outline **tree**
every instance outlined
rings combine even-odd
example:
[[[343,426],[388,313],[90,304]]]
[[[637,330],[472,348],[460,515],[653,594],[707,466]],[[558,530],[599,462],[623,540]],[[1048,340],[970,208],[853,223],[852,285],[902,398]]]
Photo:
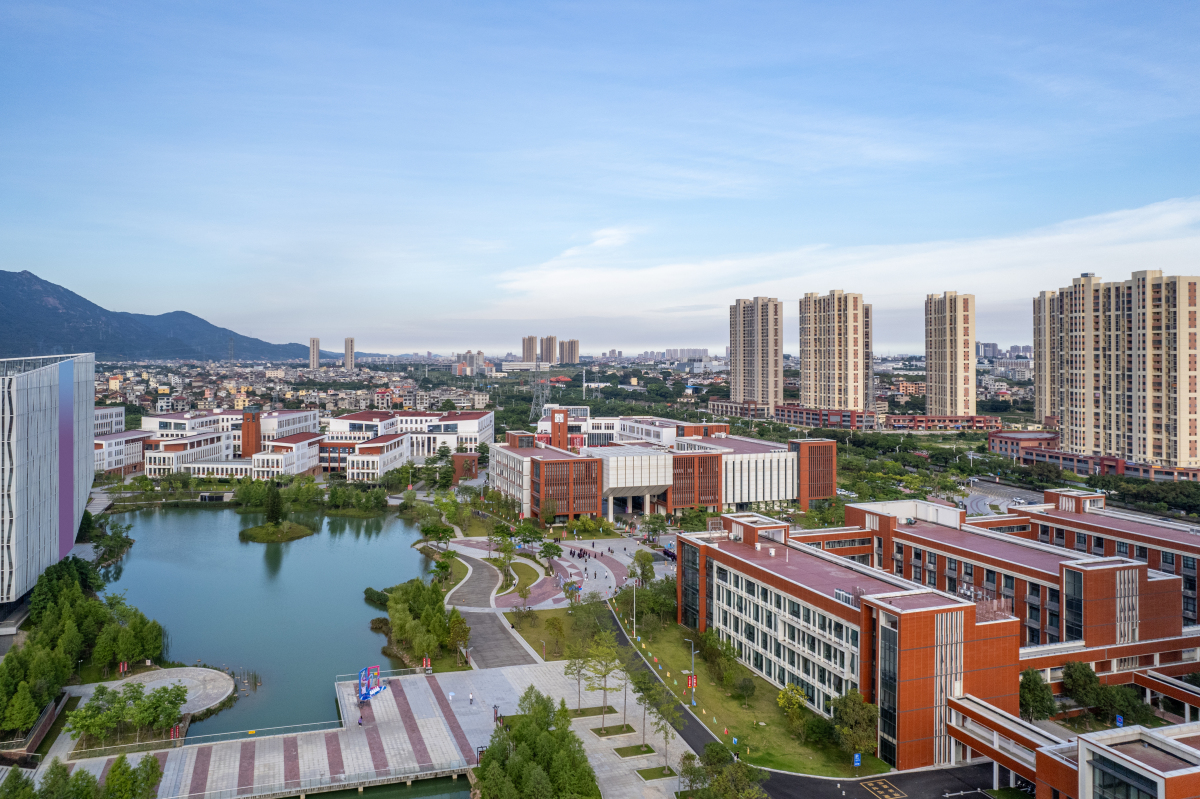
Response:
[[[72,799],[70,782],[71,778],[70,770],[56,757],[51,760],[43,773],[40,786],[37,792],[38,799]]]
[[[660,514],[644,514],[642,521],[642,529],[644,533],[652,536],[656,536],[665,533],[667,529],[667,525],[665,517]]]
[[[666,686],[660,683],[655,688],[652,695],[653,699],[649,707],[651,719],[651,724],[657,734],[663,737],[664,774],[669,773],[669,749],[670,741],[676,737],[675,728],[683,721],[676,696]]]
[[[577,683],[577,712],[581,711],[581,697],[582,683],[589,673],[588,652],[586,645],[581,641],[573,641],[568,643],[566,651],[566,662],[563,673],[568,677],[576,679]]]
[[[265,506],[266,524],[279,524],[283,519],[283,504],[282,497],[274,480],[268,480]]]
[[[539,512],[539,517],[544,525],[552,524],[557,513],[557,503],[551,496],[542,500]]]
[[[4,719],[4,728],[20,732],[27,730],[33,726],[39,715],[39,710],[35,703],[28,682],[21,681],[15,694],[6,708]]]
[[[587,660],[587,682],[590,690],[603,690],[602,717],[602,728],[606,728],[607,694],[610,687],[617,688],[623,680],[622,669],[614,633],[608,629],[597,635],[588,649]]]
[[[1019,694],[1020,698],[1020,716],[1027,721],[1033,721],[1046,719],[1055,714],[1056,707],[1052,692],[1049,685],[1044,681],[1040,670],[1028,668],[1021,673]]]
[[[461,652],[465,650],[469,644],[471,629],[467,624],[465,620],[458,612],[456,607],[452,612],[450,620],[449,631],[449,644],[454,647],[456,652],[456,662],[461,666]]]
[[[654,566],[654,557],[650,552],[643,550],[638,550],[635,554],[633,561],[633,576],[640,580],[643,585],[647,585],[655,579]]]
[[[747,676],[738,681],[737,686],[737,691],[743,700],[743,706],[748,708],[749,703],[756,691],[756,684],[753,677]]]
[[[32,779],[25,775],[24,770],[15,766],[10,768],[5,780],[0,785],[0,799],[35,799],[36,795]]]
[[[1062,678],[1064,692],[1079,705],[1086,708],[1095,706],[1097,702],[1099,686],[1099,680],[1091,666],[1087,663],[1078,661],[1069,661],[1064,664]]]
[[[438,408],[439,412],[452,412],[457,410],[457,406],[452,399],[445,399]]]
[[[478,463],[481,468],[488,466],[490,455],[490,449],[488,444],[484,443],[481,443],[477,445],[476,449],[479,456]]]
[[[78,769],[71,775],[70,786],[70,799],[100,799],[100,788],[98,780],[95,776],[85,769]]]
[[[878,725],[878,706],[865,702],[862,695],[856,690],[852,690],[832,701],[835,730],[839,746],[849,754],[874,752]]]
[[[709,783],[712,793],[719,797],[735,797],[739,799],[764,799],[768,796],[759,783],[766,779],[767,771],[754,767],[742,760],[734,760],[723,767],[714,776]]]
[[[783,711],[788,720],[790,728],[798,732],[803,728],[803,718],[802,711],[807,705],[807,697],[797,684],[790,683],[777,695],[777,704]]]
[[[553,637],[554,643],[554,652],[556,656],[560,654],[561,650],[561,640],[565,637],[565,633],[563,621],[561,617],[553,616],[546,621],[546,627],[547,633]]]

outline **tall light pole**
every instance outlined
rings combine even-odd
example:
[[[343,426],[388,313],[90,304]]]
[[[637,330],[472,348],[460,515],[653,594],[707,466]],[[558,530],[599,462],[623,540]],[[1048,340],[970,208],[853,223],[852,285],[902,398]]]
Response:
[[[691,676],[695,676],[694,661],[694,657],[696,653],[694,642],[690,639],[682,639],[689,643],[689,648],[691,651]],[[693,703],[695,701],[694,692],[695,694],[695,689],[693,687],[692,698]],[[698,686],[698,678],[696,682]]]

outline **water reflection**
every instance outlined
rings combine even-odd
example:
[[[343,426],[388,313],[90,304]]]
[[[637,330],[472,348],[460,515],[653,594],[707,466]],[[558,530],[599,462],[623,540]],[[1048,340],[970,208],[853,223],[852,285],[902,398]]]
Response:
[[[109,570],[109,591],[125,592],[128,600],[170,630],[173,659],[186,663],[202,662],[259,672],[264,685],[242,697],[233,708],[191,727],[198,734],[322,721],[335,718],[332,685],[334,675],[352,673],[369,664],[398,669],[403,665],[380,654],[385,638],[369,629],[370,619],[383,613],[363,600],[364,587],[386,588],[424,574],[430,561],[410,546],[420,535],[413,525],[394,516],[372,519],[299,515],[294,520],[318,530],[313,536],[282,544],[261,544],[239,541],[238,531],[262,522],[261,514],[238,514],[232,510],[166,509],[127,514],[136,543],[122,562]]]

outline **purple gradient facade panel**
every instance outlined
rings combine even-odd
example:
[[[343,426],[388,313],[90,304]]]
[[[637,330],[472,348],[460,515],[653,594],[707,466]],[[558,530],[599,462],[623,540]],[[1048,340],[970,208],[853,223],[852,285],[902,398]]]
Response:
[[[73,548],[75,535],[74,514],[75,497],[74,452],[74,374],[75,364],[72,359],[59,364],[58,389],[58,521],[59,527],[58,544],[58,559],[65,558]]]

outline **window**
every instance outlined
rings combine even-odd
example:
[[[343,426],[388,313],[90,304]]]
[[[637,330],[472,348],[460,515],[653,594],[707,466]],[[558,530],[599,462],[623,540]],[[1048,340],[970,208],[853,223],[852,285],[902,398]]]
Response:
[[[1065,619],[1064,630],[1064,639],[1068,641],[1082,640],[1082,572],[1066,569],[1065,574],[1065,582],[1066,592],[1064,614]]]
[[[987,585],[994,589],[996,585],[996,572],[989,569],[985,571],[985,585]]]
[[[962,569],[962,576],[964,581],[970,583],[974,583],[974,573],[973,575],[974,568],[973,564],[964,563]]]
[[[946,591],[950,593],[957,593],[957,582],[956,578],[952,577],[946,577]]]
[[[1165,568],[1168,565],[1173,572],[1175,562],[1175,553],[1171,552],[1164,552],[1161,553],[1161,562]]]
[[[1116,544],[1116,554],[1119,556],[1129,556],[1129,544],[1126,542],[1118,541]]]
[[[1060,602],[1060,593],[1059,589],[1053,588],[1047,588],[1047,602],[1057,604]]]
[[[921,583],[923,579],[923,571],[921,567],[913,565],[912,568],[912,574],[911,579],[915,582]]]
[[[1040,622],[1040,609],[1035,605],[1027,605],[1027,616],[1029,620],[1036,622]]]
[[[1187,556],[1183,556],[1182,560],[1182,564],[1184,569],[1189,569],[1194,571],[1196,566],[1194,557]]]
[[[928,552],[926,560],[928,565],[932,567],[936,567],[937,559],[937,555],[932,552]]]
[[[795,618],[801,618],[801,606],[797,603],[789,599],[788,604],[789,615]]]
[[[859,644],[859,632],[856,630],[850,630],[849,633],[849,642],[852,647],[857,648]]]
[[[1060,624],[1059,613],[1048,611],[1047,614],[1046,626],[1047,630],[1053,631],[1057,632]]]
[[[770,601],[770,593],[766,587],[760,587],[760,593],[759,597],[761,601],[769,603]]]
[[[899,543],[894,543],[895,550],[895,554],[902,557],[904,548],[903,544]]]
[[[936,587],[936,572],[931,570],[926,572],[926,584],[931,587]]]
[[[757,585],[753,582],[749,580],[744,580],[744,589],[745,593],[752,597],[752,598],[756,596],[757,590]]]
[[[1003,588],[1005,591],[1012,592],[1015,590],[1015,578],[1010,575],[1003,575]]]
[[[729,582],[729,572],[725,568],[721,567],[717,567],[717,577],[720,582],[727,583]]]
[[[1148,549],[1144,546],[1135,546],[1135,558],[1144,561],[1148,560]]]
[[[843,640],[844,632],[844,625],[840,622],[834,622],[833,627],[833,635],[838,641]]]
[[[923,560],[923,550],[916,548],[912,548],[912,559],[919,562]]]
[[[946,563],[946,569],[950,571],[957,571],[958,565],[957,559],[951,558],[947,558]]]

